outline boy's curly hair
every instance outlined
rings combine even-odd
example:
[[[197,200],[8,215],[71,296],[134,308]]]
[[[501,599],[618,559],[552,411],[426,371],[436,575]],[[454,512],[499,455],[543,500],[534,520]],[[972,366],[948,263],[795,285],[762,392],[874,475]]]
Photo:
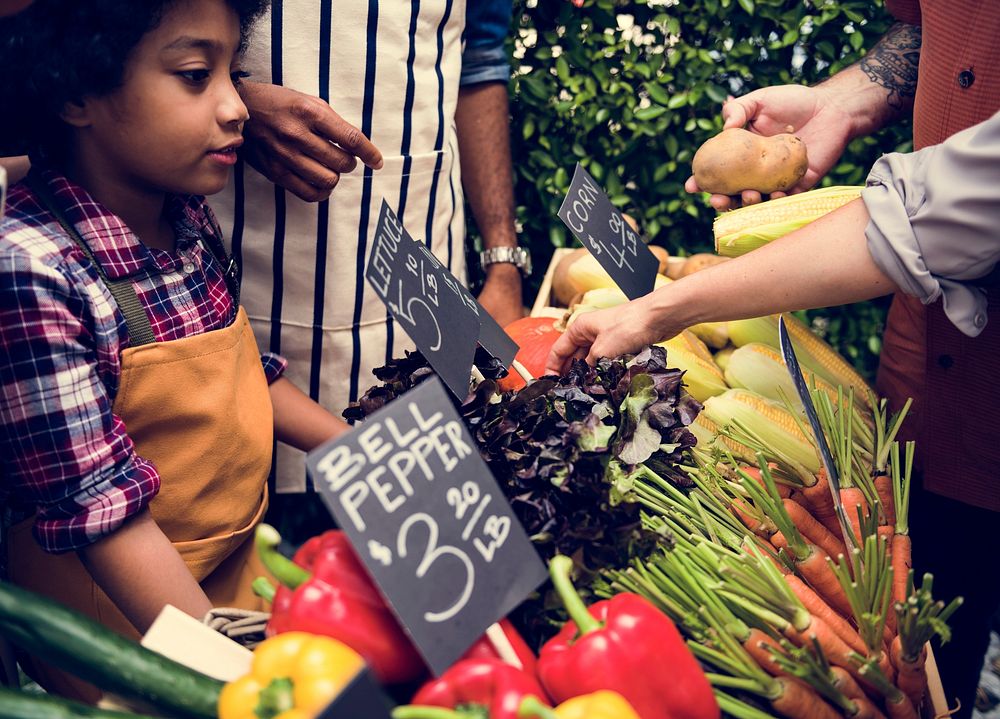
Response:
[[[86,97],[107,95],[121,86],[128,57],[144,36],[157,27],[165,13],[177,0],[36,0],[31,7],[17,15],[0,20],[0,107],[0,155],[34,154],[58,161],[65,152],[68,128],[59,118],[66,103]],[[252,23],[268,8],[269,0],[225,0],[240,17],[242,46],[246,44]]]

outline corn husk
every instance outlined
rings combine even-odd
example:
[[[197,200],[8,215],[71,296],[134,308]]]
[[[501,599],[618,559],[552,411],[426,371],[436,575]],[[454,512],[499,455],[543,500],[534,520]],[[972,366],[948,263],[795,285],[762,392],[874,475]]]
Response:
[[[711,397],[725,392],[728,388],[721,371],[712,363],[681,347],[676,343],[672,346],[667,343],[660,343],[667,351],[667,365],[685,371],[683,382],[689,394],[697,400],[703,403]]]
[[[750,391],[742,389],[731,389],[704,402],[704,414],[722,428],[735,422],[753,432],[765,447],[773,448],[789,459],[813,473],[819,471],[820,463],[816,452],[810,441],[803,433],[795,417],[784,407]]]
[[[828,344],[813,333],[806,325],[793,315],[785,314],[785,321],[799,364],[833,387],[843,386],[845,390],[853,387],[857,404],[868,411],[869,385],[845,359]],[[728,322],[730,340],[738,347],[753,343],[761,343],[779,350],[778,315]]]
[[[863,188],[859,186],[834,186],[792,195],[744,207],[720,214],[713,224],[717,253],[724,256],[737,257],[803,227],[830,212],[859,197]]]

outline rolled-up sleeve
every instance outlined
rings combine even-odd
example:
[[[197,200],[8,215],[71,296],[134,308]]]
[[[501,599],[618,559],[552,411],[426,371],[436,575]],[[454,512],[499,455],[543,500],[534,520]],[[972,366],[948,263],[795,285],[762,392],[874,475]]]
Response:
[[[269,352],[261,355],[261,361],[262,365],[268,385],[270,385],[282,376],[287,368],[287,360],[280,355]]]
[[[510,30],[512,13],[512,0],[469,0],[466,12],[466,24],[465,45],[462,56],[462,66],[460,82],[462,86],[488,82],[507,82],[510,77],[510,66],[505,47],[505,42]]]
[[[909,154],[894,153],[883,156],[873,167],[862,195],[871,218],[866,230],[867,244],[874,261],[902,290],[928,304],[941,299],[946,315],[965,335],[976,336],[986,327],[987,292],[976,283],[992,273],[1000,259],[1000,112],[988,120],[952,136],[943,143]]]
[[[82,548],[119,528],[128,518],[141,512],[160,489],[160,477],[151,463],[136,454],[123,422],[112,410],[112,402],[99,377],[91,329],[83,319],[87,313],[86,304],[64,270],[20,253],[0,253],[0,474],[6,487],[24,504],[33,505],[37,511],[33,532],[42,549],[55,553]]]

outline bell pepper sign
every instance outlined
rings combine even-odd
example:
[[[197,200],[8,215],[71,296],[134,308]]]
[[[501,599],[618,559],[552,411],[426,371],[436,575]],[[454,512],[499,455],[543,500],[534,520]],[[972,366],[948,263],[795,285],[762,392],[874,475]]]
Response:
[[[571,618],[556,636],[543,646],[538,659],[538,675],[549,696],[557,702],[564,702],[576,696],[603,690],[615,691],[625,698],[642,719],[718,719],[720,711],[707,678],[671,620],[645,599],[635,594],[625,593],[587,607],[573,587],[570,577],[573,563],[569,557],[558,555],[550,561],[550,572],[554,585]]]
[[[392,719],[477,719],[486,715],[491,719],[518,719],[519,710],[526,699],[534,699],[541,707],[545,694],[534,676],[494,659],[472,659],[458,661],[438,679],[430,682],[420,689],[413,698],[411,705],[395,708]]]

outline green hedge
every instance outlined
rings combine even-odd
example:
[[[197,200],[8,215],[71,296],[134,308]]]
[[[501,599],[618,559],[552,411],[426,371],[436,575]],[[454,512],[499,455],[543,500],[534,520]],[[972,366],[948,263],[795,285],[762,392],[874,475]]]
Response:
[[[653,243],[689,253],[711,249],[713,211],[704,198],[683,191],[693,153],[702,142],[721,130],[720,106],[728,94],[742,95],[758,87],[786,83],[815,83],[857,60],[892,24],[880,1],[706,0],[695,2],[660,0],[590,0],[579,10],[565,0],[515,0],[512,95],[512,139],[521,240],[531,248],[539,271],[536,284],[554,249],[573,242],[556,214],[578,160],[604,185],[615,204],[638,218]],[[828,332],[828,339],[869,375],[876,363],[885,302],[811,313]],[[881,152],[908,148],[909,127],[897,126],[875,136],[854,141],[825,184],[860,184]]]

